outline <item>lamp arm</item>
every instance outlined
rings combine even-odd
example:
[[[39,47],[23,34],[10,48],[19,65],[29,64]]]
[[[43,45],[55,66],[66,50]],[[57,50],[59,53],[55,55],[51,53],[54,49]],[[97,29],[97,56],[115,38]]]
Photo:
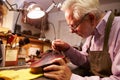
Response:
[[[17,23],[19,19],[20,13],[19,11],[15,24],[17,24]]]
[[[10,3],[6,0],[4,0],[4,3],[8,10],[10,11],[14,10],[14,9]]]
[[[54,8],[56,4],[54,3],[53,2],[45,12],[48,13]]]
[[[48,8],[45,12],[48,13],[55,7],[59,8],[60,6],[61,8],[61,3],[56,4],[53,0],[52,2],[53,2]]]
[[[16,29],[17,31],[17,23],[19,19],[20,13],[20,11],[17,16],[16,21],[14,27],[14,31],[15,35],[17,33]]]
[[[18,5],[16,4],[12,4],[12,5],[7,1],[9,0],[4,0],[3,2],[6,7],[9,11],[15,11],[20,12],[24,10],[24,9],[19,8],[18,10]],[[16,8],[12,7],[15,6],[16,6]]]
[[[54,30],[54,36],[55,34],[54,39],[55,41],[56,39],[56,32],[55,27],[53,23],[49,22],[49,24],[51,24]]]
[[[10,6],[16,6],[17,9],[18,7],[18,5],[17,4],[13,4]]]

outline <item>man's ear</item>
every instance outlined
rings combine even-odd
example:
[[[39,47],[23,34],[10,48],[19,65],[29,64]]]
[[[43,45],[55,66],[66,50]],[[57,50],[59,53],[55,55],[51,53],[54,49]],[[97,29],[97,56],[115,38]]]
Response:
[[[91,13],[87,14],[89,15],[90,20],[94,20],[95,16],[95,15]]]
[[[94,24],[95,17],[96,16],[92,13],[87,14],[89,15],[89,18],[92,24]]]

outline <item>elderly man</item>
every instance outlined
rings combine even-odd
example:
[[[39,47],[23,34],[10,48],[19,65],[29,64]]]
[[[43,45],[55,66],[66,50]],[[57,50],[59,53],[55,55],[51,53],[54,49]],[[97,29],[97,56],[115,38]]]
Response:
[[[86,38],[86,42],[84,44],[82,48],[82,51],[79,51],[70,46],[69,44],[63,41],[58,39],[53,41],[52,43],[52,47],[54,50],[63,51],[65,55],[69,58],[72,63],[78,66],[88,67],[87,72],[90,75],[85,75],[84,77],[80,75],[73,74],[63,59],[59,59],[53,60],[53,63],[59,63],[59,65],[51,65],[44,68],[44,71],[46,71],[46,73],[44,73],[44,76],[57,80],[120,80],[120,17],[114,17],[113,13],[110,11],[109,11],[106,13],[102,12],[99,7],[99,0],[65,0],[65,1],[62,6],[62,11],[64,11],[66,20],[69,26],[71,32],[76,34],[84,38]]]
[[[53,41],[52,44],[52,48],[55,50],[63,51],[65,55],[69,58],[72,63],[78,66],[82,66],[83,69],[86,69],[87,73],[86,71],[87,74],[83,76],[81,75],[73,74],[72,72],[64,61],[63,59],[57,59],[52,62],[55,63],[59,63],[59,65],[51,65],[44,68],[45,69],[43,70],[48,72],[44,73],[44,76],[57,80],[120,80],[120,35],[120,17],[114,17],[113,13],[110,11],[109,11],[106,13],[105,13],[100,10],[99,1],[100,0],[65,0],[65,1],[62,6],[62,11],[64,11],[66,20],[69,26],[71,32],[76,34],[84,38],[86,38],[86,42],[84,44],[82,48],[82,51],[79,51],[70,46],[69,44],[63,41],[58,39]]]

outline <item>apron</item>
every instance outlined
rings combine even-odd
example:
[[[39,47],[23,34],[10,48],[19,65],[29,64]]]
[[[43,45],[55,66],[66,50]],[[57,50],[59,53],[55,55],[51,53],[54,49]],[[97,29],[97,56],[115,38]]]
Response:
[[[94,75],[96,75],[102,77],[110,76],[112,74],[111,70],[112,62],[110,58],[110,55],[108,51],[109,50],[108,45],[109,34],[111,29],[112,24],[114,17],[113,13],[112,12],[108,19],[108,21],[106,25],[105,32],[104,40],[103,51],[90,51],[91,42],[90,40],[90,44],[88,50],[88,58],[90,65],[90,72]]]

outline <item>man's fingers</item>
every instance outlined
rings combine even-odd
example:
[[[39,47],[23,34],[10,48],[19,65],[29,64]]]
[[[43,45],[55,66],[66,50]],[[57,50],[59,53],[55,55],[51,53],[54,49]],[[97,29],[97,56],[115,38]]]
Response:
[[[60,65],[65,65],[66,64],[63,58],[57,58],[55,59],[51,62],[59,64]]]
[[[54,59],[54,60],[50,62],[52,63],[54,63],[50,65],[45,67],[44,70],[59,70],[60,66],[65,65],[66,64],[64,60],[61,58],[56,58],[58,59]]]
[[[59,65],[52,64],[43,68],[44,71],[56,71],[61,69],[57,66]]]
[[[44,76],[51,79],[59,80],[58,74],[59,75],[61,74],[57,71],[54,72],[50,72],[44,73]]]

